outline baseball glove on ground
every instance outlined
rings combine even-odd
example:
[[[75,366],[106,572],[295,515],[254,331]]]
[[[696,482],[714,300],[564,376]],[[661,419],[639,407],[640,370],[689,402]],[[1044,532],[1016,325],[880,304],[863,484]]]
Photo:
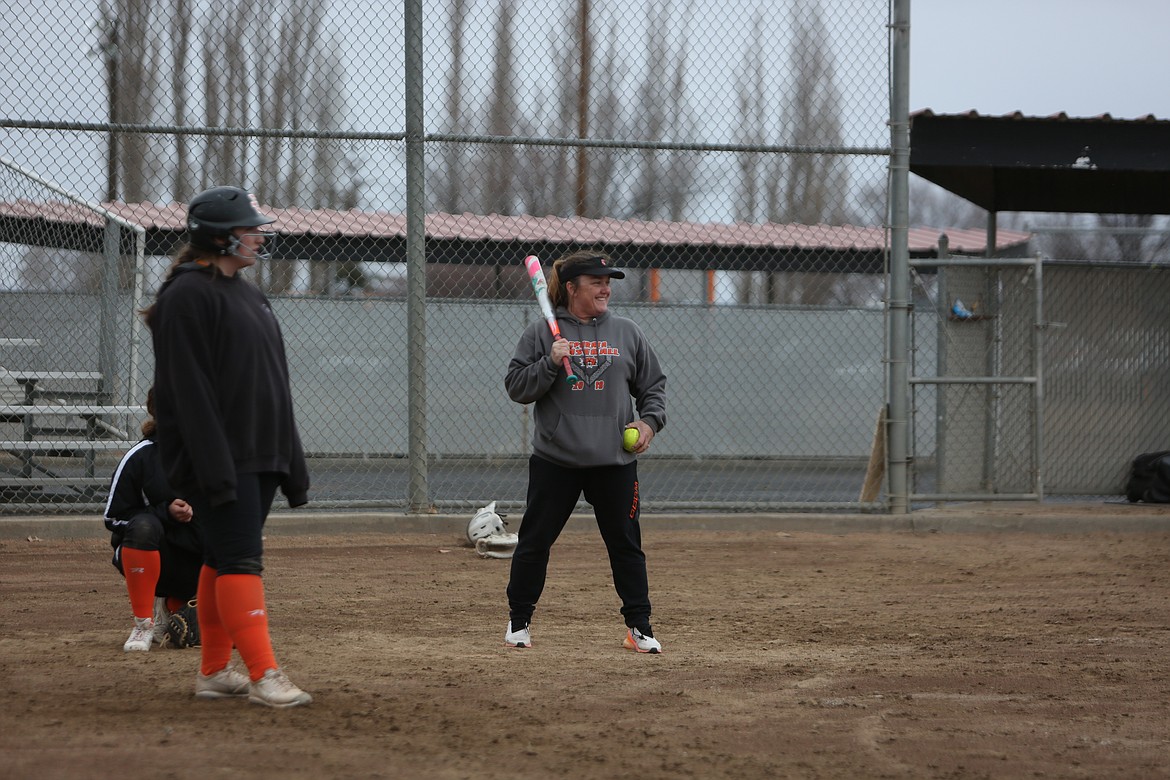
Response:
[[[201,645],[197,616],[196,601],[193,599],[169,616],[164,647],[184,649]]]

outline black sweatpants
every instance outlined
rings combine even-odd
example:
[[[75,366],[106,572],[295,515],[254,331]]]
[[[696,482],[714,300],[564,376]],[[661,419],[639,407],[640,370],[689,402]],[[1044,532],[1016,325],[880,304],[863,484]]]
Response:
[[[203,494],[196,493],[189,495],[187,499],[202,522],[204,533],[204,563],[221,574],[261,574],[263,570],[263,529],[282,476],[274,473],[237,473],[236,500],[228,503],[213,507]]]
[[[565,468],[533,455],[530,459],[526,510],[518,534],[518,543],[513,555],[507,594],[513,628],[528,624],[545,585],[550,550],[562,531],[581,495],[592,505],[598,526],[607,549],[615,588],[622,603],[621,611],[627,626],[649,629],[651,612],[645,557],[641,544],[639,517],[640,513],[636,464],[585,468]]]

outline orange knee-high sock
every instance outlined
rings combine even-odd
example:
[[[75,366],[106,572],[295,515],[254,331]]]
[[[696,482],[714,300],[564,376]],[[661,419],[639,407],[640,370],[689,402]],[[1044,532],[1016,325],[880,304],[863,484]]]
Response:
[[[155,591],[161,571],[161,557],[158,551],[148,551],[123,547],[122,554],[123,571],[133,613],[136,618],[152,618]]]
[[[254,681],[260,679],[268,669],[277,668],[269,633],[263,583],[260,575],[244,574],[219,575],[216,581],[216,594],[220,616]]]
[[[175,612],[182,608],[186,603],[183,599],[173,596],[168,596],[166,599],[166,605],[169,612]]]
[[[217,571],[205,565],[201,568],[197,591],[197,617],[200,631],[201,647],[201,672],[205,675],[210,675],[225,668],[230,661],[233,644],[230,634],[223,624],[219,615],[216,593]]]

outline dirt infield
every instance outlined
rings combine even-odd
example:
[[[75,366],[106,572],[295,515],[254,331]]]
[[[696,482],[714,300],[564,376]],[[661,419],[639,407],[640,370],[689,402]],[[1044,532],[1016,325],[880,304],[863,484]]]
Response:
[[[622,626],[598,534],[568,532],[554,550],[548,587],[533,624],[535,649],[504,648],[506,561],[482,560],[450,534],[415,533],[272,537],[267,553],[269,606],[277,653],[292,679],[316,697],[311,707],[275,712],[240,700],[205,702],[191,696],[198,651],[121,652],[131,622],[124,592],[103,540],[0,540],[0,777],[615,778],[1006,778],[1170,778],[1170,533],[972,534],[905,532],[831,534],[767,531],[653,531],[646,534],[656,629],[666,653],[643,657],[621,649]]]

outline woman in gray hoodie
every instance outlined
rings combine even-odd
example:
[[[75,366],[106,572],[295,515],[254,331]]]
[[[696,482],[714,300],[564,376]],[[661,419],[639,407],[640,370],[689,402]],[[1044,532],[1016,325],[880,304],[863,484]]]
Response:
[[[582,494],[592,506],[608,555],[627,631],[622,645],[639,653],[660,653],[662,644],[653,635],[645,556],[641,548],[639,497],[636,456],[645,452],[665,424],[666,378],[644,333],[632,320],[612,314],[608,308],[611,280],[625,277],[605,254],[578,251],[555,261],[547,284],[563,338],[554,340],[544,320],[534,321],[523,333],[506,372],[505,387],[512,401],[534,405],[535,421],[526,508],[512,562],[507,594],[511,616],[505,637],[506,646],[531,648],[530,620],[545,584],[549,554]],[[636,429],[638,438],[629,451],[622,446],[626,428]],[[569,357],[575,379],[570,384],[561,369],[563,358]]]

